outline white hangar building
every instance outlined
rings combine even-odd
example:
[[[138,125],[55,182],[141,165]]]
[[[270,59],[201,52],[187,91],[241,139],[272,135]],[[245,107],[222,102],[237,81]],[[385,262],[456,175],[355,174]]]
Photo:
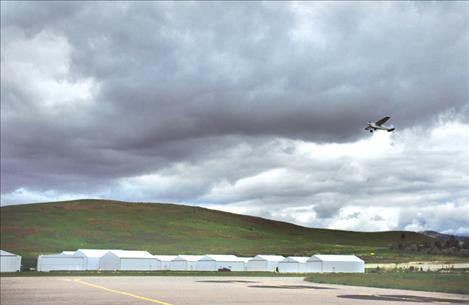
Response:
[[[139,251],[117,250],[110,250],[100,258],[99,270],[123,270],[144,271],[157,270],[159,262],[153,255],[146,251]]]
[[[74,256],[81,257],[85,257],[85,269],[83,270],[98,270],[100,267],[100,261],[101,257],[105,255],[105,254],[110,251],[114,251],[116,250],[95,249],[78,249],[74,254]]]
[[[278,262],[279,273],[280,272],[287,273],[304,273],[309,271],[306,271],[306,261],[310,258],[308,257],[304,257],[290,256]]]
[[[365,270],[365,264],[363,260],[354,255],[318,255],[320,254],[311,256],[307,261],[306,266],[307,272],[320,272],[329,273],[329,272],[336,273],[363,273]]]
[[[37,271],[42,271],[46,272],[51,271],[75,271],[86,270],[86,257],[83,255],[76,255],[76,252],[72,251],[64,251],[60,254],[40,255],[38,256],[37,265]]]
[[[6,251],[0,250],[0,272],[15,272],[20,271],[21,265],[21,256],[11,253]]]
[[[248,260],[246,268],[247,271],[272,271],[270,272],[276,271],[279,262],[285,259],[286,258],[282,256],[270,255],[258,255]]]
[[[246,261],[251,258],[241,258],[234,255],[206,255],[201,258],[197,263],[197,271],[218,271],[219,269],[226,268],[232,271],[245,271]]]
[[[198,255],[179,255],[170,261],[170,270],[173,271],[191,271],[196,270],[197,261],[203,257],[204,256]]]
[[[253,257],[239,257],[237,258],[244,262],[244,267],[243,271],[247,271],[247,265],[249,260],[253,259]]]
[[[153,255],[153,256],[157,261],[157,266],[155,270],[170,270],[170,263],[175,257],[176,259],[176,255]]]

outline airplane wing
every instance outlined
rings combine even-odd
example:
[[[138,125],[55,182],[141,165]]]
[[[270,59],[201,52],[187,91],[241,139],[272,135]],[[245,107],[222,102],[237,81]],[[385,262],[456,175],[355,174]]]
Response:
[[[391,117],[387,116],[381,119],[374,123],[379,126],[380,126],[390,119],[390,118]]]

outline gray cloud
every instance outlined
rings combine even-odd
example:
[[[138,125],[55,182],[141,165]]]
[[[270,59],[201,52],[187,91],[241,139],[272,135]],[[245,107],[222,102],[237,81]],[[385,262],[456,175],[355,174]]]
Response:
[[[329,218],[336,215],[340,209],[342,205],[338,202],[330,202],[328,203],[322,204],[315,206],[314,210],[319,218]]]
[[[441,118],[446,115],[451,121],[468,122],[469,112],[467,82],[469,75],[468,6],[464,3],[327,3],[198,2],[194,3],[138,2],[1,2],[2,77],[1,82],[1,197],[21,199],[18,192],[40,194],[45,198],[77,194],[114,197],[116,188],[124,183],[129,193],[119,192],[120,198],[196,202],[201,202],[224,182],[235,185],[245,181],[245,188],[228,199],[209,199],[224,204],[257,200],[258,213],[268,213],[260,207],[272,204],[306,206],[311,219],[326,224],[342,213],[348,213],[341,200],[360,202],[366,196],[394,198],[403,193],[420,194],[432,185],[435,171],[445,176],[441,183],[447,193],[458,193],[462,182],[455,177],[455,164],[462,161],[458,151],[444,159],[429,146],[424,165],[420,154],[396,157],[390,170],[371,188],[360,188],[370,177],[368,170],[381,164],[370,159],[365,165],[340,161],[306,162],[296,141],[326,145],[333,143],[354,143],[364,138],[363,123],[389,114],[399,130],[439,126]],[[142,178],[157,175],[165,177],[166,187],[135,188]],[[275,185],[250,179],[269,170],[280,178]],[[408,171],[409,160],[420,165],[421,171]],[[186,170],[194,171],[189,182]]]

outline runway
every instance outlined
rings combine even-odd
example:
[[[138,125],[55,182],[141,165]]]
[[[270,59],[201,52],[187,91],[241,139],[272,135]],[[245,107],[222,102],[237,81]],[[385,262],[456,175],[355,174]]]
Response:
[[[222,277],[146,276],[138,277],[116,276],[94,277],[9,277],[1,278],[1,305],[41,304],[54,305],[126,305],[130,304],[191,305],[238,305],[242,304],[277,305],[300,305],[357,304],[363,305],[390,304],[396,305],[401,304],[469,304],[469,296],[454,294],[408,291],[403,290],[357,287],[339,285],[319,284],[304,282],[302,278],[284,277]]]

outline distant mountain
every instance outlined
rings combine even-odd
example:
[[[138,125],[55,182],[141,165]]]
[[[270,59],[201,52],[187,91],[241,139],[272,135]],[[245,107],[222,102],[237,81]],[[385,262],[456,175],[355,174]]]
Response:
[[[417,232],[424,235],[425,235],[429,237],[435,238],[446,241],[447,240],[452,236],[453,236],[459,240],[460,241],[464,241],[464,239],[469,238],[468,236],[455,235],[445,234],[434,231],[420,231],[422,232]]]
[[[432,238],[418,233],[403,231],[373,232],[358,232],[310,228],[283,222],[184,205],[145,203],[136,203],[102,200],[77,200],[73,201],[7,206],[1,207],[1,249],[20,254],[33,265],[37,255],[81,248],[122,249],[147,250],[154,254],[235,254],[241,256],[253,256],[257,254],[297,255],[304,256],[320,253],[346,253],[355,254],[367,259],[392,260],[396,257],[402,258],[403,254],[389,249],[389,245],[404,241],[411,242],[435,241]],[[412,258],[412,254],[405,254]]]

